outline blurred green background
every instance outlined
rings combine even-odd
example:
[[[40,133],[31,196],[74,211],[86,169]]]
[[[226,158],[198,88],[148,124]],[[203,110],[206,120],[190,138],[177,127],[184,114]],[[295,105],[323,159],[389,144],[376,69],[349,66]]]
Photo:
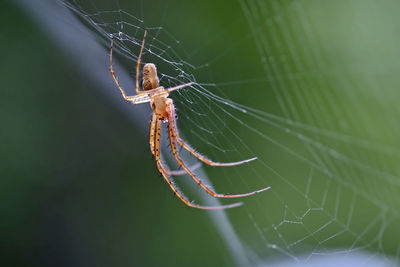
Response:
[[[252,263],[286,256],[342,248],[347,252],[360,248],[398,259],[400,185],[399,98],[399,82],[400,4],[395,1],[238,1],[226,2],[202,1],[195,4],[188,1],[95,1],[96,8],[103,10],[123,9],[145,20],[147,26],[162,26],[188,50],[190,63],[197,66],[206,63],[207,67],[193,70],[198,81],[217,83],[216,93],[240,103],[281,117],[283,121],[236,114],[238,118],[302,156],[296,157],[267,139],[232,121],[225,125],[245,138],[231,154],[221,153],[227,160],[240,156],[245,144],[258,154],[261,163],[250,170],[227,170],[216,184],[218,189],[229,191],[242,191],[272,184],[273,190],[264,196],[248,201],[244,208],[229,212],[230,218],[247,251]],[[158,173],[147,144],[148,129],[140,127],[103,93],[95,88],[96,84],[77,65],[77,60],[63,51],[51,35],[29,14],[29,10],[11,1],[3,1],[0,5],[1,76],[3,83],[0,101],[1,135],[2,218],[1,222],[3,259],[11,266],[125,266],[129,265],[152,266],[232,266],[235,262],[217,228],[207,213],[185,207],[173,195]],[[218,152],[206,150],[207,144],[191,136],[192,117],[185,112],[188,106],[176,103],[182,113],[182,131],[197,148],[219,158]],[[104,48],[104,73],[107,77],[107,47]],[[93,8],[92,2],[81,1],[82,8]],[[218,169],[207,170],[211,177],[218,177]],[[301,226],[284,225],[284,221],[301,222]],[[285,133],[272,121],[296,134]],[[254,175],[260,180],[243,181]],[[279,244],[282,251],[274,250],[273,244]],[[146,110],[145,120],[150,120],[150,111]],[[328,223],[330,228],[318,229]]]

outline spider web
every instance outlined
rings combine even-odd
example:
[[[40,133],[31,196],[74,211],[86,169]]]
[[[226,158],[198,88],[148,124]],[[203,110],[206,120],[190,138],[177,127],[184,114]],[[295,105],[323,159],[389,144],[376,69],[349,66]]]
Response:
[[[241,209],[227,211],[250,261],[260,264],[273,258],[293,262],[307,262],[326,257],[351,257],[365,251],[371,252],[363,258],[363,264],[370,265],[378,258],[385,265],[396,265],[400,252],[399,219],[400,187],[399,168],[400,150],[398,139],[400,130],[397,86],[400,82],[397,74],[399,69],[396,30],[399,24],[395,12],[399,7],[397,3],[378,5],[371,1],[347,1],[342,3],[325,1],[267,1],[240,0],[230,14],[235,32],[224,31],[223,23],[212,18],[200,20],[208,27],[213,23],[221,26],[204,33],[198,32],[194,22],[186,21],[196,37],[183,43],[172,26],[166,27],[173,17],[171,3],[156,10],[151,9],[141,2],[138,9],[129,9],[121,6],[122,2],[113,2],[111,7],[100,7],[98,3],[85,6],[77,1],[65,2],[89,28],[98,34],[99,42],[107,48],[114,37],[116,58],[129,70],[134,70],[145,28],[148,32],[142,63],[151,62],[157,64],[161,86],[170,87],[193,81],[196,85],[171,94],[179,114],[178,126],[187,141],[201,153],[216,161],[229,162],[257,156],[258,161],[232,168],[204,168],[219,193],[241,193],[267,186],[273,187],[267,192],[244,200],[245,204]],[[133,87],[127,83],[121,85],[133,93]],[[186,154],[187,161],[195,162]]]

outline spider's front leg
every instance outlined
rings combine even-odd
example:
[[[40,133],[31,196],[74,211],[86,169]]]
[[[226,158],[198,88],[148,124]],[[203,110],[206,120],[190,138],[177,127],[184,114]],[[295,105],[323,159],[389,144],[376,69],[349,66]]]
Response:
[[[145,31],[144,35],[140,52],[138,57],[136,73],[136,91],[137,95],[131,96],[127,96],[124,90],[121,86],[118,80],[114,71],[113,64],[113,39],[111,39],[110,52],[110,72],[124,99],[134,104],[144,103],[146,102],[150,102],[150,98],[147,92],[141,91],[139,89],[139,71],[141,58],[145,41],[145,39],[147,31]]]
[[[134,97],[132,96],[126,96],[126,94],[122,87],[121,86],[115,74],[113,67],[113,39],[111,39],[110,52],[110,72],[114,80],[114,81],[118,87],[124,99],[129,101],[131,99],[128,99]]]
[[[154,148],[155,142],[155,136],[156,130],[155,132],[157,117],[156,115],[153,111],[153,113],[150,125],[150,130],[149,139],[150,149],[151,153],[155,156]]]

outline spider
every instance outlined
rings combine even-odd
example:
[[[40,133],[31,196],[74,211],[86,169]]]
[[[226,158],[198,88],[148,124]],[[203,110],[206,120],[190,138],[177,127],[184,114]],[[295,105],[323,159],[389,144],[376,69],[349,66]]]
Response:
[[[242,202],[237,202],[229,205],[211,206],[202,206],[189,201],[170,178],[171,175],[180,175],[184,173],[177,171],[170,171],[162,162],[160,156],[160,144],[162,123],[167,123],[168,127],[168,132],[171,151],[177,162],[190,177],[203,189],[209,194],[214,197],[221,198],[235,198],[253,195],[269,189],[269,187],[247,193],[230,195],[217,193],[212,189],[203,183],[184,163],[179,155],[176,143],[177,143],[201,161],[211,166],[234,166],[249,162],[258,159],[256,158],[247,159],[242,161],[225,163],[212,161],[199,153],[180,138],[176,123],[176,119],[175,108],[172,99],[168,97],[171,92],[194,85],[192,82],[169,88],[165,88],[159,85],[156,66],[151,63],[145,64],[142,71],[142,86],[143,90],[139,90],[139,76],[140,64],[146,37],[147,31],[145,31],[141,46],[140,52],[138,57],[136,71],[136,95],[131,96],[127,96],[120,84],[113,70],[112,58],[113,48],[113,38],[111,38],[110,55],[110,72],[124,99],[134,104],[150,102],[153,112],[150,125],[150,140],[149,138],[150,149],[155,158],[158,170],[173,191],[183,203],[190,207],[209,210],[232,208],[242,205]]]

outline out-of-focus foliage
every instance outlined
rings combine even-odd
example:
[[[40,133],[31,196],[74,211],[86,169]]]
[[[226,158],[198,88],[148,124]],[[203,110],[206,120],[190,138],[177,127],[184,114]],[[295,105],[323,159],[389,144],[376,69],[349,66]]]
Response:
[[[1,227],[2,251],[10,265],[123,266],[131,265],[166,266],[232,266],[232,259],[217,229],[205,212],[186,208],[173,195],[157,171],[147,144],[148,128],[137,127],[104,96],[93,89],[95,83],[78,72],[73,57],[67,58],[48,34],[13,2],[0,3],[0,43],[2,54],[0,66],[1,88],[0,92],[1,144],[0,163],[2,211]],[[397,18],[399,6],[396,1],[382,3],[379,10],[372,1],[305,1],[299,6],[309,19],[304,36],[300,17],[290,16],[296,1],[261,1],[269,8],[256,10],[243,8],[253,0],[228,3],[208,0],[194,3],[187,1],[94,1],[100,10],[122,9],[144,19],[148,26],[163,26],[187,49],[187,56],[194,65],[208,62],[211,68],[198,71],[197,80],[204,82],[233,82],[224,95],[242,104],[353,137],[348,146],[338,140],[333,141],[318,130],[313,138],[362,163],[362,167],[343,157],[325,170],[338,170],[335,177],[346,178],[337,188],[335,179],[328,188],[325,181],[312,189],[322,194],[340,187],[347,181],[350,185],[341,191],[340,202],[356,208],[350,229],[365,229],[376,217],[383,220],[382,232],[367,230],[366,237],[359,232],[329,245],[350,249],[353,240],[378,238],[379,252],[396,255],[398,248],[398,230],[393,222],[397,222],[398,163],[398,109],[395,104],[398,98],[398,32],[400,22]],[[266,180],[274,184],[270,202],[252,205],[232,213],[232,219],[245,240],[249,217],[270,231],[273,220],[284,221],[279,204],[271,201],[274,193],[291,205],[291,209],[300,212],[304,207],[302,201],[318,198],[311,194],[301,199],[291,198],[291,188],[282,180]],[[296,177],[289,183],[305,194],[308,176],[296,173],[300,160],[295,158],[290,161],[282,151],[271,146],[265,147],[249,130],[240,134],[252,136],[242,142],[269,153],[262,160],[279,171],[284,177]],[[264,231],[257,240],[246,240],[260,257],[275,256],[276,251],[266,246],[270,237]],[[274,128],[260,122],[260,127],[296,152],[303,152],[296,143],[286,139]],[[284,241],[302,240],[304,232],[281,229]],[[317,229],[311,228],[317,242],[305,240],[304,249],[317,250],[314,244],[324,244]],[[303,226],[316,226],[330,220],[317,216],[301,222]],[[346,227],[335,223],[346,220],[338,215],[328,236],[334,236]],[[357,198],[357,204],[350,204],[354,193],[372,198],[371,202]],[[363,140],[373,140],[366,150],[354,149]],[[385,210],[369,209],[376,198]],[[108,75],[107,48],[104,52],[104,75]],[[326,152],[316,156],[322,161],[333,155]],[[232,180],[231,188],[241,192],[241,187]],[[223,182],[215,175],[218,188],[223,188]],[[202,141],[189,136],[190,140],[201,146]],[[291,105],[282,105],[278,99],[287,101]],[[251,83],[249,79],[260,78],[265,79]],[[263,43],[262,37],[276,42]],[[330,211],[335,209],[327,205],[323,208]],[[86,4],[89,9],[93,7],[89,0]],[[375,179],[361,180],[369,175]],[[288,43],[287,35],[295,38]],[[284,252],[296,253],[285,247]],[[270,15],[264,15],[264,10],[270,10]],[[265,48],[268,56],[261,57]],[[185,134],[191,130],[182,127]],[[266,70],[270,63],[274,69]],[[378,151],[377,156],[369,151]],[[367,249],[376,249],[375,244]]]

